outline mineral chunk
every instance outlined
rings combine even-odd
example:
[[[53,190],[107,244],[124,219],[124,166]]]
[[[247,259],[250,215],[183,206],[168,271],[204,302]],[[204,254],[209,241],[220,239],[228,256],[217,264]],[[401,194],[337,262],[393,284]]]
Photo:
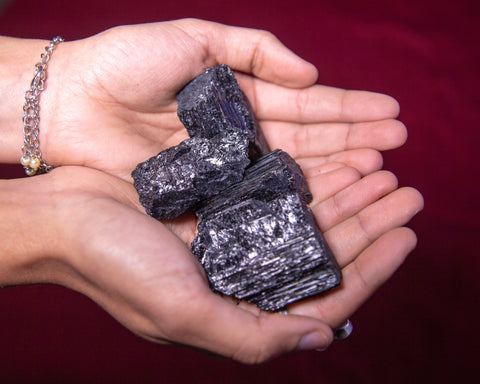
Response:
[[[183,88],[177,96],[178,107],[177,114],[191,137],[211,138],[220,133],[236,131],[241,132],[249,138],[250,156],[253,160],[269,152],[269,148],[259,127],[251,106],[248,100],[240,88],[232,71],[227,65],[222,64],[206,70]]]
[[[248,301],[265,310],[278,310],[295,301],[324,292],[339,285],[341,278],[341,272],[317,225],[313,214],[307,205],[311,198],[299,166],[283,151],[274,151],[248,169],[243,180],[225,190],[198,211],[201,221],[198,227],[198,234],[192,243],[192,251],[204,267],[213,290]]]
[[[134,185],[140,197],[141,204],[145,207],[148,214],[160,220],[175,218],[200,201],[215,195],[232,184],[242,180],[245,168],[250,162],[247,155],[248,140],[236,131],[228,135],[219,134],[210,140],[203,138],[190,138],[177,145],[166,150],[138,165],[132,174]]]
[[[203,218],[215,212],[221,211],[227,207],[248,199],[252,198],[264,201],[269,201],[279,196],[293,192],[298,193],[301,199],[307,204],[311,202],[312,196],[307,185],[302,171],[298,164],[285,152],[277,149],[264,156],[247,168],[242,182],[229,186],[220,193],[208,200],[203,202],[197,207],[196,212],[198,217]]]
[[[330,290],[340,284],[341,272],[317,225],[313,214],[308,206],[312,197],[301,169],[288,154],[280,150],[270,151],[260,130],[251,107],[228,66],[220,65],[209,69],[189,83],[177,96],[179,117],[185,126],[191,138],[138,165],[132,174],[142,204],[150,215],[161,220],[174,218],[191,208],[195,209],[200,221],[197,235],[191,245],[192,251],[204,267],[213,290],[253,303],[263,310],[279,310],[291,303]]]

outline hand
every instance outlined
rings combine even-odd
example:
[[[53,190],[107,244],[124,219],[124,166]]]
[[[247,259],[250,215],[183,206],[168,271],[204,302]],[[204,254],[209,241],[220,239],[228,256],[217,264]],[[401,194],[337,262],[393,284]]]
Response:
[[[45,185],[53,186],[55,193],[45,193],[41,206],[52,200],[53,226],[48,224],[43,243],[50,248],[48,263],[38,263],[43,281],[55,282],[87,294],[132,331],[150,340],[191,345],[245,362],[260,362],[295,349],[324,348],[332,341],[332,331],[391,275],[415,245],[415,234],[403,227],[422,207],[422,197],[413,188],[398,189],[394,175],[380,170],[382,159],[378,151],[400,146],[406,138],[405,127],[394,119],[398,113],[398,104],[387,96],[364,92],[348,91],[315,85],[317,73],[313,67],[290,52],[268,33],[194,20],[116,28],[88,39],[60,45],[49,65],[48,89],[42,96],[42,116],[41,143],[46,161],[54,165],[84,165],[107,172],[111,176],[88,168],[60,167],[50,174],[14,183],[29,184],[36,197]],[[319,223],[343,270],[343,286],[327,295],[310,299],[289,307],[289,316],[266,313],[244,302],[237,306],[210,291],[202,269],[186,247],[194,237],[195,219],[187,215],[168,223],[160,223],[145,215],[130,181],[130,173],[137,163],[186,138],[186,132],[176,116],[175,94],[204,68],[223,62],[244,74],[238,76],[240,84],[252,103],[267,138],[273,148],[279,147],[293,155],[303,167],[314,197],[312,207]]]
[[[48,249],[46,261],[35,264],[43,282],[54,282],[83,293],[91,298],[136,334],[155,342],[188,345],[203,349],[244,362],[257,363],[294,350],[324,348],[332,341],[332,329],[352,313],[383,281],[389,277],[415,245],[415,236],[409,229],[399,228],[421,208],[421,196],[412,189],[396,189],[396,179],[388,172],[377,172],[363,178],[355,169],[333,163],[310,168],[307,175],[315,197],[312,207],[343,270],[344,277],[342,287],[330,294],[318,297],[290,306],[288,316],[261,311],[252,305],[244,303],[237,305],[229,299],[211,292],[203,270],[187,247],[195,232],[195,220],[193,215],[165,224],[145,215],[138,203],[136,192],[130,183],[85,167],[61,167],[48,174],[27,180],[9,181],[22,184],[22,192],[41,200],[42,210],[48,203],[55,214],[40,216],[51,218],[48,225],[38,226],[49,230],[41,236]],[[35,276],[30,263],[28,275]]]
[[[407,135],[403,125],[394,119],[398,113],[398,104],[388,96],[365,92],[349,91],[316,85],[317,73],[313,66],[296,56],[268,32],[231,27],[204,21],[187,19],[170,22],[118,27],[89,38],[59,45],[49,63],[47,89],[42,95],[42,105],[40,137],[44,158],[52,165],[85,165],[130,180],[130,173],[137,164],[186,138],[187,134],[176,115],[175,96],[180,89],[206,68],[222,62],[243,73],[238,75],[240,85],[251,101],[265,133],[273,148],[280,147],[297,158],[316,157],[316,165],[330,161],[341,162],[358,168],[364,174],[381,168],[381,158],[376,150],[390,149],[402,145]]]

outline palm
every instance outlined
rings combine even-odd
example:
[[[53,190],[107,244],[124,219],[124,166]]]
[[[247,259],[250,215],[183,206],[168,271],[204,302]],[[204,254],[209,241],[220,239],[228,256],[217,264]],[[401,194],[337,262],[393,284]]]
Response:
[[[267,137],[273,147],[279,147],[298,157],[321,157],[317,161],[340,161],[348,164],[364,166],[362,171],[370,172],[379,166],[378,155],[371,151],[358,151],[333,154],[358,148],[387,149],[400,145],[404,139],[404,128],[392,119],[398,111],[396,103],[388,97],[366,92],[347,92],[337,89],[312,85],[317,77],[314,68],[291,53],[268,35],[252,38],[250,45],[240,40],[253,34],[251,30],[236,29],[198,21],[184,21],[163,23],[115,29],[83,41],[73,42],[63,48],[63,57],[68,59],[68,65],[62,62],[62,50],[57,51],[57,60],[51,63],[51,88],[59,88],[55,106],[55,114],[48,118],[47,158],[52,164],[86,165],[128,180],[136,164],[186,138],[187,134],[176,115],[175,94],[189,81],[207,67],[223,62],[242,72],[252,72],[253,76],[238,75],[240,85],[251,101]],[[245,48],[228,48],[212,41],[221,33],[225,45],[244,44]]]
[[[74,245],[69,244],[69,257],[81,280],[65,281],[64,284],[87,294],[129,328],[144,337],[159,342],[173,341],[193,345],[247,361],[253,358],[262,360],[277,351],[262,348],[264,355],[251,356],[252,350],[236,351],[247,339],[257,338],[255,344],[274,335],[266,334],[260,323],[271,321],[277,325],[270,332],[287,332],[284,348],[292,348],[287,339],[296,340],[296,327],[312,326],[311,319],[318,319],[327,326],[335,327],[353,312],[398,266],[414,245],[416,236],[410,231],[402,227],[421,207],[421,198],[416,191],[409,189],[396,190],[396,179],[388,172],[377,172],[362,178],[356,170],[337,163],[330,163],[322,166],[313,166],[306,172],[314,197],[312,208],[321,227],[343,270],[344,280],[341,288],[328,295],[315,298],[290,306],[290,313],[304,316],[280,320],[264,313],[245,303],[240,305],[244,312],[210,292],[202,268],[187,248],[197,227],[193,216],[185,215],[182,219],[163,224],[145,215],[138,204],[136,193],[130,183],[86,168],[61,167],[51,175],[63,179],[63,183],[68,186],[59,212],[66,216],[62,230],[65,234],[74,233]]]

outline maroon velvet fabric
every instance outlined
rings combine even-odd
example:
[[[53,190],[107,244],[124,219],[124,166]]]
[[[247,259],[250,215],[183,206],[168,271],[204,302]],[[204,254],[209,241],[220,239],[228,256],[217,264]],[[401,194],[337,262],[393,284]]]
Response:
[[[113,0],[49,1],[15,0],[0,15],[0,33],[11,36],[49,38],[59,34],[69,40],[85,37],[115,25],[195,17],[231,24],[270,30],[292,49],[316,65],[320,72],[319,82],[327,85],[384,92],[397,98],[402,108],[400,119],[409,127],[409,141],[403,148],[385,153],[385,167],[398,175],[400,184],[417,187],[425,197],[425,209],[411,224],[419,236],[418,247],[394,277],[353,316],[354,332],[349,339],[333,343],[328,351],[292,354],[260,366],[247,366],[187,349],[154,345],[131,334],[89,299],[63,288],[49,285],[0,289],[0,383],[34,382],[39,383],[73,382],[250,383],[461,383],[476,382],[478,358],[479,254],[478,150],[479,146],[479,3],[475,1],[424,0],[384,1],[244,0],[240,2],[187,0],[181,1]],[[0,166],[0,178],[23,176],[19,166]]]

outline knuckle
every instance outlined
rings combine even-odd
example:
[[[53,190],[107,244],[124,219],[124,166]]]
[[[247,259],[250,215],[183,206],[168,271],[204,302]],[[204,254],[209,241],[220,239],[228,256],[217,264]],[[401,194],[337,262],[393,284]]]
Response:
[[[297,117],[299,118],[305,115],[310,101],[309,102],[310,97],[309,93],[305,90],[299,90],[296,95],[295,100],[295,106]]]

